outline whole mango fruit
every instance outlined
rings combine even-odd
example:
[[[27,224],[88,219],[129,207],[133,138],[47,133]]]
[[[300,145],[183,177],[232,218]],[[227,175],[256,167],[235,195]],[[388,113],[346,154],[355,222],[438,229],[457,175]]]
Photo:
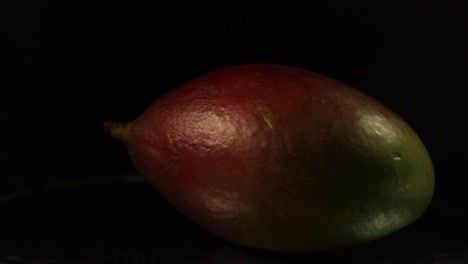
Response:
[[[277,251],[304,251],[329,249],[371,241],[385,236],[410,224],[423,214],[430,203],[434,188],[434,172],[429,154],[416,133],[398,116],[380,103],[359,91],[335,80],[313,72],[289,66],[270,64],[248,64],[227,67],[209,73],[188,82],[160,97],[136,120],[127,124],[119,123],[106,123],[105,128],[114,136],[122,139],[136,168],[173,206],[200,226],[222,238],[246,246]]]

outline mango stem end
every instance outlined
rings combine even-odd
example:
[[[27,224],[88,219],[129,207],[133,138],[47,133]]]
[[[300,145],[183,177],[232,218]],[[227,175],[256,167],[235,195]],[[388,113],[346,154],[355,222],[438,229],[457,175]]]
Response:
[[[109,134],[115,138],[122,140],[126,140],[125,139],[128,133],[128,124],[124,123],[117,123],[109,122],[105,122],[103,126],[105,131],[107,131]]]

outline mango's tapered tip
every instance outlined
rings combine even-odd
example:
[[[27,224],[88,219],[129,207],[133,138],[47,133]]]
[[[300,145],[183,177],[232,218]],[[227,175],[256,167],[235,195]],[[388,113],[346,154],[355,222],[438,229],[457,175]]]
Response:
[[[128,132],[129,125],[125,123],[121,123],[105,122],[103,125],[105,131],[106,131],[112,136],[116,138],[121,140],[125,140],[126,136],[127,136]]]

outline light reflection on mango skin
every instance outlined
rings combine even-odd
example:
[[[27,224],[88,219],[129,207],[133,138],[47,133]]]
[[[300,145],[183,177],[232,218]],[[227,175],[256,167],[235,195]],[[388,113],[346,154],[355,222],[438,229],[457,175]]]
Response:
[[[206,190],[202,195],[202,199],[206,208],[212,212],[213,216],[219,219],[227,219],[239,217],[239,215],[246,215],[252,209],[247,206],[239,197],[239,193],[235,192],[227,193],[226,192],[222,193],[216,191],[210,190]]]
[[[363,113],[359,121],[361,129],[366,130],[367,133],[372,133],[379,137],[379,139],[387,142],[391,144],[397,140],[397,137],[403,137],[402,133],[398,129],[398,127],[392,124],[387,118],[380,114],[371,114]]]
[[[177,144],[187,144],[195,146],[205,146],[207,150],[219,151],[233,147],[237,138],[235,135],[249,133],[245,131],[237,131],[241,128],[247,127],[239,123],[241,119],[234,120],[230,115],[221,112],[207,111],[193,111],[185,115],[180,116],[176,126],[174,126],[174,130],[171,134],[172,140],[179,143]]]
[[[358,220],[356,225],[352,228],[354,233],[358,236],[362,236],[371,237],[377,234],[387,232],[405,224],[406,219],[412,216],[410,211],[398,208],[394,208],[386,211],[375,210],[375,212],[366,214],[366,217],[363,217]]]

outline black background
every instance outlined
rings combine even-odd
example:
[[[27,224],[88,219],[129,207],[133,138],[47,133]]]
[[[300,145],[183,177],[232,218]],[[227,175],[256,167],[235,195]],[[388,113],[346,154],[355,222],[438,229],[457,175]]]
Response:
[[[93,181],[98,178],[136,173],[121,143],[104,134],[101,124],[106,121],[131,121],[161,94],[196,76],[221,67],[239,63],[267,62],[293,65],[321,73],[351,85],[374,97],[396,112],[411,125],[425,143],[434,162],[437,183],[434,204],[466,216],[468,143],[466,76],[467,69],[465,4],[463,0],[387,1],[307,1],[267,1],[255,0],[186,2],[172,1],[129,1],[125,2],[10,0],[0,2],[2,39],[6,46],[2,51],[2,62],[6,68],[2,75],[0,113],[2,145],[0,149],[1,175],[0,193],[6,194],[26,188],[41,188],[56,182],[79,181]]]

